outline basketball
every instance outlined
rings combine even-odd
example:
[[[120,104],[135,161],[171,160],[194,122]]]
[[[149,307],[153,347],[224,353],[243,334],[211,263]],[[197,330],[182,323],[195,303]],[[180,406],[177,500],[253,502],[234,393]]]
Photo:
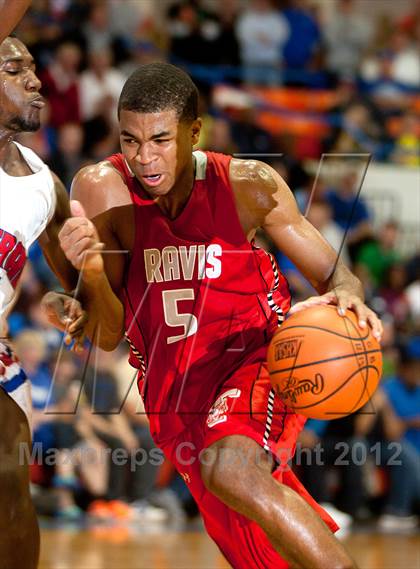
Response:
[[[343,417],[356,411],[368,401],[378,386],[382,370],[382,357],[380,345],[373,335],[368,325],[363,329],[358,326],[358,319],[354,312],[347,310],[344,317],[339,315],[336,306],[315,306],[291,315],[274,335],[268,350],[268,366],[271,382],[277,394],[292,410],[309,418],[330,420]]]

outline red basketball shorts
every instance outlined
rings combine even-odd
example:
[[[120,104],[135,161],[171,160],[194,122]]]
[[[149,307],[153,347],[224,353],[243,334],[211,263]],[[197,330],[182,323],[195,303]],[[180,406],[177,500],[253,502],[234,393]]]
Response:
[[[287,464],[294,454],[297,437],[305,422],[305,418],[288,411],[279,398],[273,395],[266,365],[256,362],[239,369],[221,388],[209,414],[196,420],[176,438],[164,446],[163,450],[176,467],[187,484],[200,509],[207,531],[234,569],[277,569],[289,567],[274,549],[263,531],[257,524],[232,510],[206,489],[200,477],[200,464],[206,460],[212,460],[210,445],[228,435],[241,435],[253,439],[263,448],[272,454],[277,463],[273,476],[280,482],[290,487],[304,498],[317,512],[333,532],[339,528],[329,515],[317,504],[300,483]]]

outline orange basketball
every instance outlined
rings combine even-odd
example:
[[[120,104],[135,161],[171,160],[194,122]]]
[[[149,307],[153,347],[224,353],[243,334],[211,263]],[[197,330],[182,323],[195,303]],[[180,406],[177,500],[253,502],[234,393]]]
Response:
[[[355,314],[348,309],[344,317],[338,315],[336,306],[315,306],[291,315],[274,335],[268,350],[268,366],[272,385],[285,404],[297,413],[316,419],[331,419],[340,418],[356,411],[368,401],[378,386],[382,371],[382,356],[379,342],[372,336],[370,327],[360,328]]]

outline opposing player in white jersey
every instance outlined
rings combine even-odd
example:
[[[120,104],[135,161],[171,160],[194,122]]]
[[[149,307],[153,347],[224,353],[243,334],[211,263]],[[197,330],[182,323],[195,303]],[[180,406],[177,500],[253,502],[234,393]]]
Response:
[[[14,354],[7,333],[6,317],[17,295],[19,279],[25,264],[29,247],[38,237],[49,264],[60,276],[61,283],[65,289],[70,291],[77,285],[78,275],[65,258],[58,243],[58,233],[65,219],[70,216],[68,198],[64,186],[35,153],[14,141],[14,136],[20,132],[37,130],[40,125],[40,112],[45,103],[39,93],[41,84],[36,76],[32,57],[26,48],[18,39],[7,37],[0,45],[0,388],[0,482],[0,569],[34,569],[37,564],[39,545],[39,534],[35,514],[30,498],[28,465],[22,462],[19,452],[20,444],[30,444],[30,429],[25,413],[30,411],[29,383]],[[63,295],[56,295],[56,306],[62,304],[56,318],[70,312],[71,299]],[[80,307],[75,307],[77,312],[73,313],[73,328],[83,317]]]

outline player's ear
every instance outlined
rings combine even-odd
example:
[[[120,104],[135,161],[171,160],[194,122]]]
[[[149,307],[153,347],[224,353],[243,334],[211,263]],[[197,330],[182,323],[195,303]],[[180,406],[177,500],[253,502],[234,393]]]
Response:
[[[192,144],[193,146],[197,144],[199,140],[201,128],[202,126],[202,122],[201,118],[197,118],[192,122],[191,126],[191,130]]]

